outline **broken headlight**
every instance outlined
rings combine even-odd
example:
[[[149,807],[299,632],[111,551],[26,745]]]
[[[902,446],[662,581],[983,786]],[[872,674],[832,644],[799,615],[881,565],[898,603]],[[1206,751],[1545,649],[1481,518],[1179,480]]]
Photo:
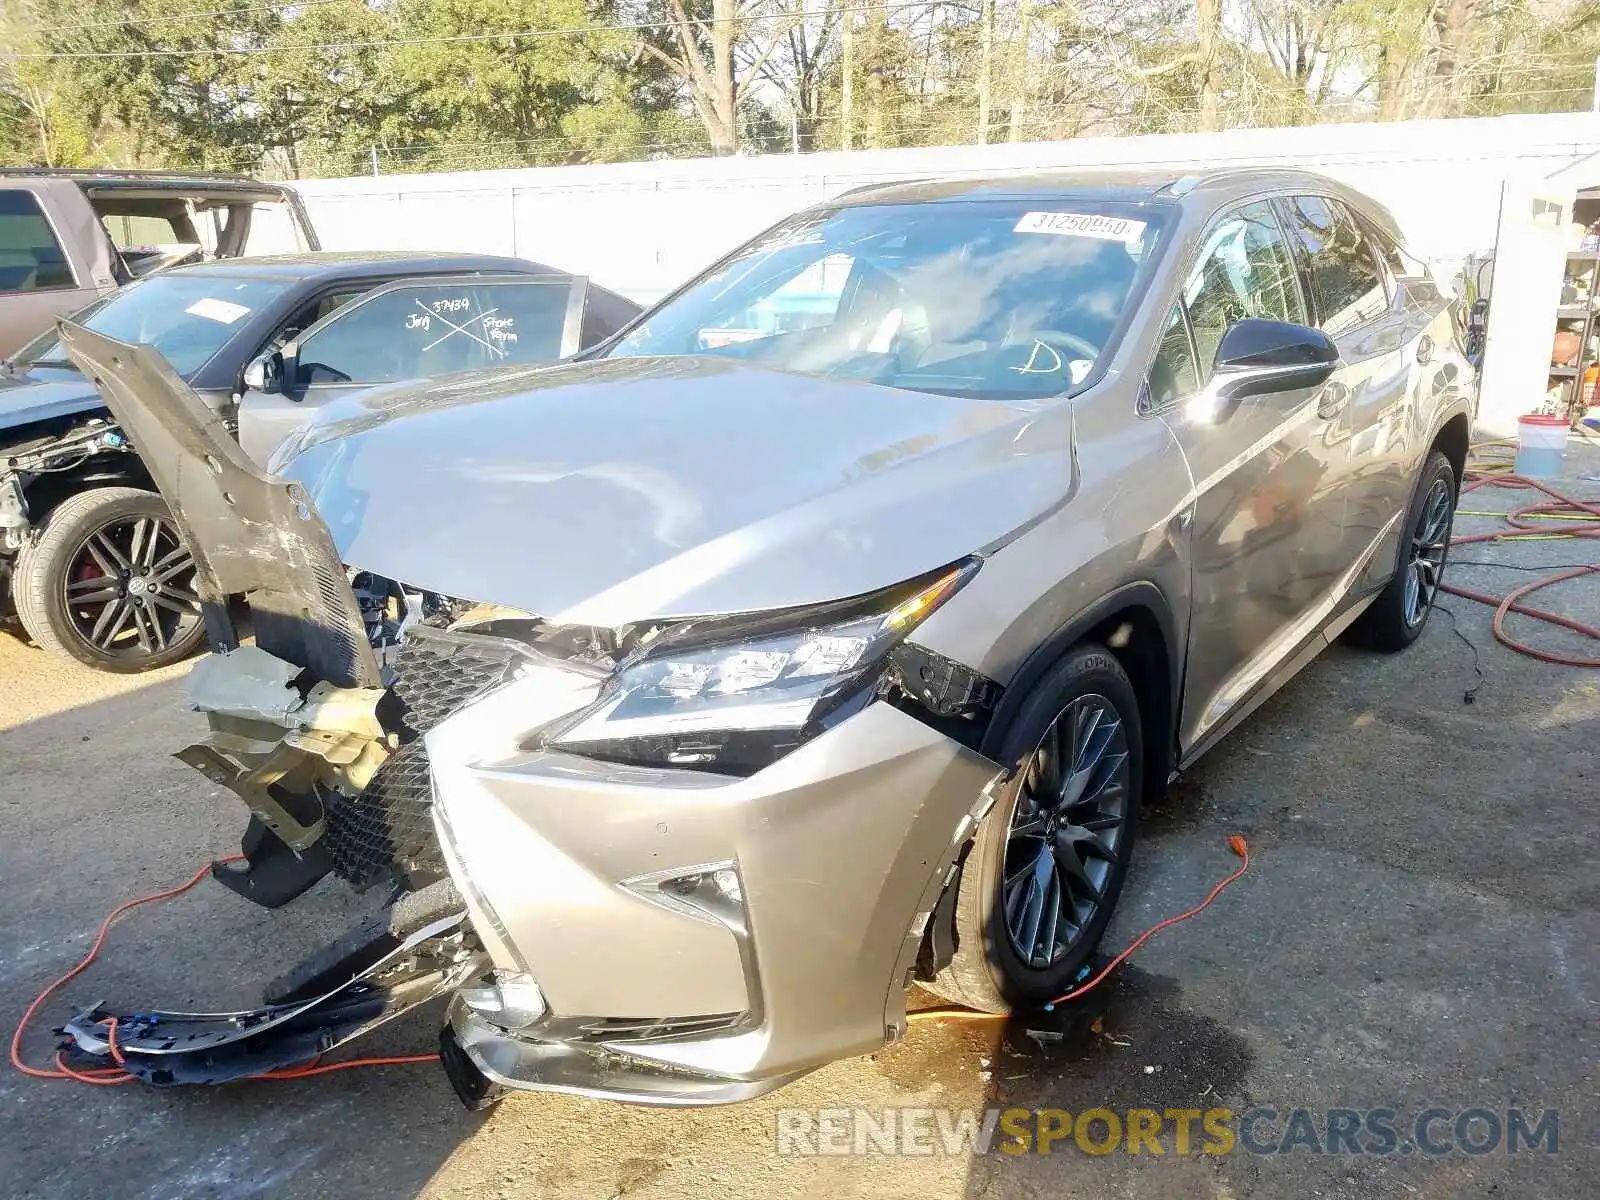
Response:
[[[694,641],[669,637],[620,669],[592,705],[544,732],[540,744],[603,760],[651,766],[679,766],[744,776],[762,769],[816,734],[853,699],[868,695],[882,673],[889,651],[976,572],[978,561],[971,560],[935,576],[852,603],[831,605],[792,617],[788,628],[761,628],[762,622],[745,619],[743,636],[725,638],[689,628]]]

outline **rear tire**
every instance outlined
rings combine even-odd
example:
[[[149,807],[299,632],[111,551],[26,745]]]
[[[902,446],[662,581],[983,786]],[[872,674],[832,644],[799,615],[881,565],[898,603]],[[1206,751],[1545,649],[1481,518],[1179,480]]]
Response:
[[[1442,452],[1435,450],[1426,457],[1403,525],[1395,575],[1347,633],[1350,643],[1387,654],[1404,650],[1420,636],[1430,616],[1447,559],[1458,489],[1454,468]]]
[[[950,965],[924,986],[952,1002],[982,1011],[1007,1012],[1016,1006],[1044,1003],[1067,991],[1100,942],[1123,886],[1132,849],[1143,782],[1143,733],[1133,686],[1118,660],[1099,645],[1085,644],[1069,652],[1038,685],[1004,733],[997,761],[1020,764],[1016,778],[979,827],[956,880],[955,953]],[[1058,730],[1071,739],[1076,728],[1078,738],[1060,743],[1068,770],[1051,774],[1050,736]],[[1030,906],[1037,896],[1043,900],[1041,916],[1030,925]],[[1065,888],[1070,900],[1049,913]],[[1042,822],[1040,835],[1025,831]],[[1077,856],[1078,875],[1067,854]]]
[[[137,673],[169,665],[193,654],[207,636],[194,590],[194,562],[181,545],[169,511],[159,494],[127,487],[101,487],[69,496],[50,513],[37,537],[19,553],[11,584],[16,613],[33,642],[48,652],[111,673]]]

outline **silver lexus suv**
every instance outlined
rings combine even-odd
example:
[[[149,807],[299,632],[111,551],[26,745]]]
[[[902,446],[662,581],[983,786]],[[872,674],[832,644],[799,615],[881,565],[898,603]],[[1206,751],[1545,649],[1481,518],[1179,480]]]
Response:
[[[1339,635],[1394,652],[1419,636],[1441,577],[1468,437],[1471,382],[1442,296],[1381,207],[1338,183],[1306,173],[1252,170],[1174,178],[1171,173],[1059,173],[872,187],[794,216],[728,256],[597,350],[555,366],[481,372],[360,394],[294,435],[262,475],[155,354],[68,326],[63,336],[139,446],[193,546],[216,652],[196,666],[190,692],[213,732],[181,756],[240,794],[251,812],[243,865],[216,869],[221,882],[261,904],[283,904],[328,872],[401,894],[384,919],[277,979],[252,1021],[196,1033],[207,1059],[142,1007],[118,1020],[127,1069],[170,1083],[304,1060],[308,1025],[331,1047],[429,994],[453,992],[441,1057],[469,1103],[520,1086],[667,1104],[733,1102],[902,1035],[911,981],[980,1010],[1028,1006],[1066,991],[1103,935],[1133,853],[1140,806]],[[244,594],[256,642],[239,648],[224,601]],[[86,1055],[106,1050],[92,1013],[70,1027]]]

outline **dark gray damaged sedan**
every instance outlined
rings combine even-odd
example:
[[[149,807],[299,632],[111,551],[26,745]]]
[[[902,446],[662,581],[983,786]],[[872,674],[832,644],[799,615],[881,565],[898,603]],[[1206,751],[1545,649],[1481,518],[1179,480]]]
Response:
[[[100,334],[153,347],[225,421],[248,453],[263,463],[281,439],[312,418],[327,402],[374,385],[483,367],[556,359],[603,340],[638,314],[639,306],[577,277],[525,260],[486,255],[419,252],[322,252],[228,259],[178,266],[139,279],[80,310],[73,319]],[[192,655],[204,637],[190,559],[134,445],[110,419],[97,389],[68,358],[53,330],[24,347],[0,368],[0,617],[12,608],[35,643],[55,653],[107,671],[137,673]]]

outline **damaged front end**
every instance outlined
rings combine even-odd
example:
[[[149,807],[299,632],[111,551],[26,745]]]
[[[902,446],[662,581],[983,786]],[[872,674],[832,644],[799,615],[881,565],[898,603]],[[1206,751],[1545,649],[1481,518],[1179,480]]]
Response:
[[[152,1084],[214,1083],[299,1066],[417,1005],[488,973],[488,961],[441,857],[431,821],[429,772],[421,735],[448,715],[506,680],[529,651],[506,639],[454,633],[445,628],[463,607],[359,576],[352,585],[329,532],[299,486],[266,476],[241,452],[218,417],[187,388],[155,350],[123,344],[63,322],[62,345],[96,385],[142,455],[192,552],[212,654],[196,664],[188,682],[189,701],[208,720],[208,735],[176,756],[240,798],[250,814],[238,859],[214,864],[211,874],[230,891],[271,909],[290,902],[331,871],[359,890],[382,884],[393,894],[383,911],[265,986],[262,1009],[214,1014],[89,1009],[65,1026],[77,1054],[99,1063],[111,1059]],[[452,1045],[441,1055],[464,1101],[481,1100],[491,1089]],[[229,606],[235,596],[247,605],[253,644],[242,644]]]
[[[405,443],[404,453],[333,437],[287,466],[301,481],[264,476],[158,355],[64,325],[61,338],[140,449],[192,552],[213,654],[192,672],[190,698],[210,728],[179,757],[239,796],[251,814],[240,860],[215,866],[218,881],[269,908],[289,902],[327,874],[395,895],[386,913],[269,985],[264,1009],[210,1016],[92,1010],[68,1026],[80,1054],[120,1056],[151,1082],[211,1082],[303,1062],[425,999],[453,991],[439,1057],[463,1101],[476,1106],[504,1087],[560,1091],[661,1105],[720,1104],[759,1095],[833,1059],[869,1051],[906,1033],[906,986],[922,965],[925,936],[963,847],[1007,774],[978,750],[998,685],[908,639],[920,621],[963,588],[982,566],[977,556],[945,557],[953,542],[819,588],[847,597],[762,608],[748,591],[675,617],[677,599],[565,607],[487,572],[516,551],[463,526],[483,509],[513,510],[502,481],[532,474],[481,462],[482,430],[452,458],[420,423],[373,427]],[[426,458],[473,465],[480,489],[456,488],[458,508],[418,521],[382,483]],[[537,559],[553,579],[588,564],[587,590],[607,590],[587,545],[557,556],[547,526]],[[422,575],[451,592],[493,595],[553,615],[550,619],[412,588]],[[241,646],[228,604],[243,597],[254,643]],[[610,480],[662,482],[659,470],[598,468]],[[417,414],[447,422],[485,409],[476,402]],[[637,581],[651,572],[632,560],[604,565]]]

